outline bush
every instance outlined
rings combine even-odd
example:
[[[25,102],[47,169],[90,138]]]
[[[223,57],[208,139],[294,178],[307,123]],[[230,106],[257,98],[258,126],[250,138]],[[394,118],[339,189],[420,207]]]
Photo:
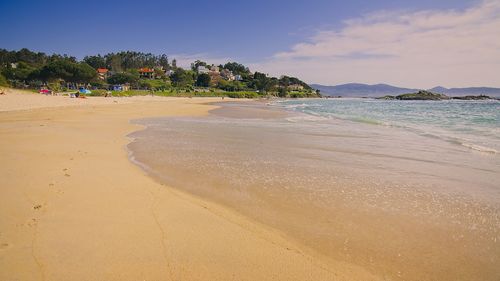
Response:
[[[48,87],[49,89],[55,92],[58,92],[62,90],[61,85],[59,81],[55,81],[50,83],[49,82]]]
[[[245,92],[229,92],[225,93],[226,95],[227,96],[231,98],[248,98],[252,99],[255,98],[259,98],[260,96],[257,92],[247,91]]]
[[[148,79],[142,79],[140,80],[139,81],[139,86],[142,88],[160,90],[164,90],[169,86],[165,81],[157,79],[150,80]]]
[[[88,96],[105,96],[106,90],[91,90],[91,94]]]
[[[5,77],[0,73],[0,86],[9,86],[9,83]]]
[[[110,84],[126,84],[124,83],[135,84],[139,79],[139,77],[129,73],[117,73],[113,75],[109,77],[108,76],[107,82]]]

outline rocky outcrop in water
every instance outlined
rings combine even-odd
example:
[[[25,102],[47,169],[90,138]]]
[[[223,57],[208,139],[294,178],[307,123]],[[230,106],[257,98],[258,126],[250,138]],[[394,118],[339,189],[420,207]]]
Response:
[[[489,96],[485,95],[480,95],[476,96],[468,96],[458,97],[454,97],[451,99],[462,100],[488,100],[493,99]]]
[[[447,100],[451,98],[443,94],[435,93],[428,91],[422,90],[415,93],[411,93],[399,95],[395,97],[395,99],[400,100]]]
[[[451,99],[458,100],[490,100],[496,99],[486,95],[476,95],[478,96],[471,95],[459,97],[450,97],[443,94],[435,93],[428,91],[422,90],[415,93],[402,94],[397,96],[387,95],[382,97],[378,97],[377,99],[386,100],[447,100]]]
[[[428,91],[422,90],[415,93],[411,93],[398,95],[396,96],[388,95],[381,97],[380,97],[376,99],[393,100],[447,100],[451,98],[447,96],[442,94],[430,92]]]

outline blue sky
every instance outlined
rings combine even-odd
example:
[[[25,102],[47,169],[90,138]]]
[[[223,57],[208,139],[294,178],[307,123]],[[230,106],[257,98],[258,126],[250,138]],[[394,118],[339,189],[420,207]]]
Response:
[[[342,31],[347,21],[362,18],[372,13],[381,12],[414,13],[420,11],[463,11],[482,2],[461,0],[427,0],[411,1],[407,0],[293,1],[256,0],[252,1],[158,1],[154,0],[146,1],[14,1],[0,0],[0,25],[1,35],[0,48],[12,49],[27,48],[48,53],[66,53],[81,58],[86,55],[124,50],[133,50],[156,53],[164,53],[189,59],[199,58],[219,60],[229,59],[247,63],[258,68],[266,68],[266,64],[276,58],[277,54],[289,52],[297,45],[311,42],[311,39],[328,31]],[[319,81],[309,78],[310,82],[334,83],[347,81],[325,80]],[[367,79],[352,77],[352,81],[363,81]]]
[[[54,52],[71,54],[81,57],[88,54],[130,49],[156,53],[179,54],[207,54],[218,57],[228,57],[248,61],[257,60],[283,50],[292,45],[305,39],[318,29],[338,25],[344,20],[373,10],[388,9],[412,9],[453,7],[462,6],[469,1],[445,0],[429,0],[411,1],[391,0],[377,1],[371,0],[331,1],[220,1],[101,1],[8,1],[2,0],[0,8],[3,12],[0,21],[0,28],[3,34],[0,47],[11,49],[26,47],[50,53]]]

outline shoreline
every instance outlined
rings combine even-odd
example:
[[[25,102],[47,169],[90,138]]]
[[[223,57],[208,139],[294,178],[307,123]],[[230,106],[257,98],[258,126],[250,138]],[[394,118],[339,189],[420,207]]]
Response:
[[[130,140],[125,136],[141,127],[129,120],[158,116],[204,116],[212,106],[203,104],[213,99],[160,98],[153,101],[134,101],[128,104],[89,105],[0,112],[1,150],[0,175],[4,180],[0,190],[0,210],[3,215],[0,221],[0,279],[45,280],[217,280],[273,280],[277,277],[289,280],[376,280],[377,278],[359,268],[346,266],[332,269],[321,261],[303,252],[294,242],[285,238],[278,232],[255,223],[233,211],[155,182],[128,159],[125,148]]]
[[[212,116],[201,118],[153,118],[139,122],[148,128],[136,134],[136,143],[130,143],[139,163],[146,165],[148,173],[157,180],[183,190],[198,197],[226,206],[262,224],[278,229],[322,260],[328,260],[334,269],[339,260],[358,265],[380,276],[410,280],[427,280],[433,276],[445,280],[463,280],[454,278],[461,274],[464,279],[481,276],[485,281],[496,274],[489,261],[479,260],[481,248],[495,259],[494,245],[487,240],[495,235],[489,227],[496,227],[496,200],[493,205],[462,193],[458,186],[443,185],[447,178],[436,180],[414,176],[409,180],[402,175],[378,178],[378,170],[368,164],[378,160],[382,165],[386,156],[400,168],[406,165],[416,169],[416,175],[444,164],[425,158],[407,158],[404,151],[380,151],[374,153],[364,140],[384,134],[382,139],[397,137],[395,141],[403,142],[411,136],[398,134],[400,130],[372,128],[362,124],[354,128],[348,123],[335,121],[321,131],[297,121],[289,123],[287,117],[273,119],[274,114],[263,115],[259,110],[268,108],[260,103],[243,104],[236,102],[211,111]],[[466,266],[453,272],[448,272],[461,264],[460,258],[446,257],[445,248],[455,256],[477,258],[473,266]],[[319,188],[317,197],[301,188],[309,185]],[[332,168],[325,169],[312,163],[317,159]],[[428,260],[439,260],[443,263],[438,267]],[[305,203],[304,198],[315,198],[311,204]],[[362,161],[367,165],[360,168],[356,161]],[[331,144],[318,143],[320,137]],[[302,167],[290,163],[301,163],[305,159]],[[341,145],[346,142],[354,144],[350,146]],[[382,144],[374,142],[376,148]],[[435,149],[445,149],[439,145]],[[294,150],[302,152],[298,156]]]

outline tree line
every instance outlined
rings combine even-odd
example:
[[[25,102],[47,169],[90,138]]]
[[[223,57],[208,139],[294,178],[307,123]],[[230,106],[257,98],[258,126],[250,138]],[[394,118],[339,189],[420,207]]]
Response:
[[[218,65],[217,68],[222,72],[238,75],[239,79],[221,79],[220,77],[198,72],[198,68],[202,66],[208,68],[215,67],[197,59],[188,70],[178,67],[175,58],[171,62],[166,54],[157,55],[132,51],[127,51],[98,55],[86,56],[80,61],[73,56],[54,54],[50,55],[40,52],[34,52],[25,48],[17,51],[10,51],[0,48],[0,84],[11,84],[12,86],[35,87],[46,85],[57,88],[65,84],[86,84],[96,88],[105,88],[111,84],[129,84],[134,88],[159,90],[174,89],[189,91],[197,87],[231,92],[242,91],[257,91],[261,93],[270,93],[280,96],[288,96],[290,85],[301,85],[306,92],[316,94],[310,86],[296,77],[282,76],[280,78],[272,77],[260,72],[251,72],[249,68],[237,62],[229,62],[223,65]],[[144,66],[155,70],[154,79],[144,79],[140,77],[138,69],[143,68]],[[96,69],[105,68],[110,71],[106,80],[99,80]],[[170,71],[168,76],[165,71]]]

